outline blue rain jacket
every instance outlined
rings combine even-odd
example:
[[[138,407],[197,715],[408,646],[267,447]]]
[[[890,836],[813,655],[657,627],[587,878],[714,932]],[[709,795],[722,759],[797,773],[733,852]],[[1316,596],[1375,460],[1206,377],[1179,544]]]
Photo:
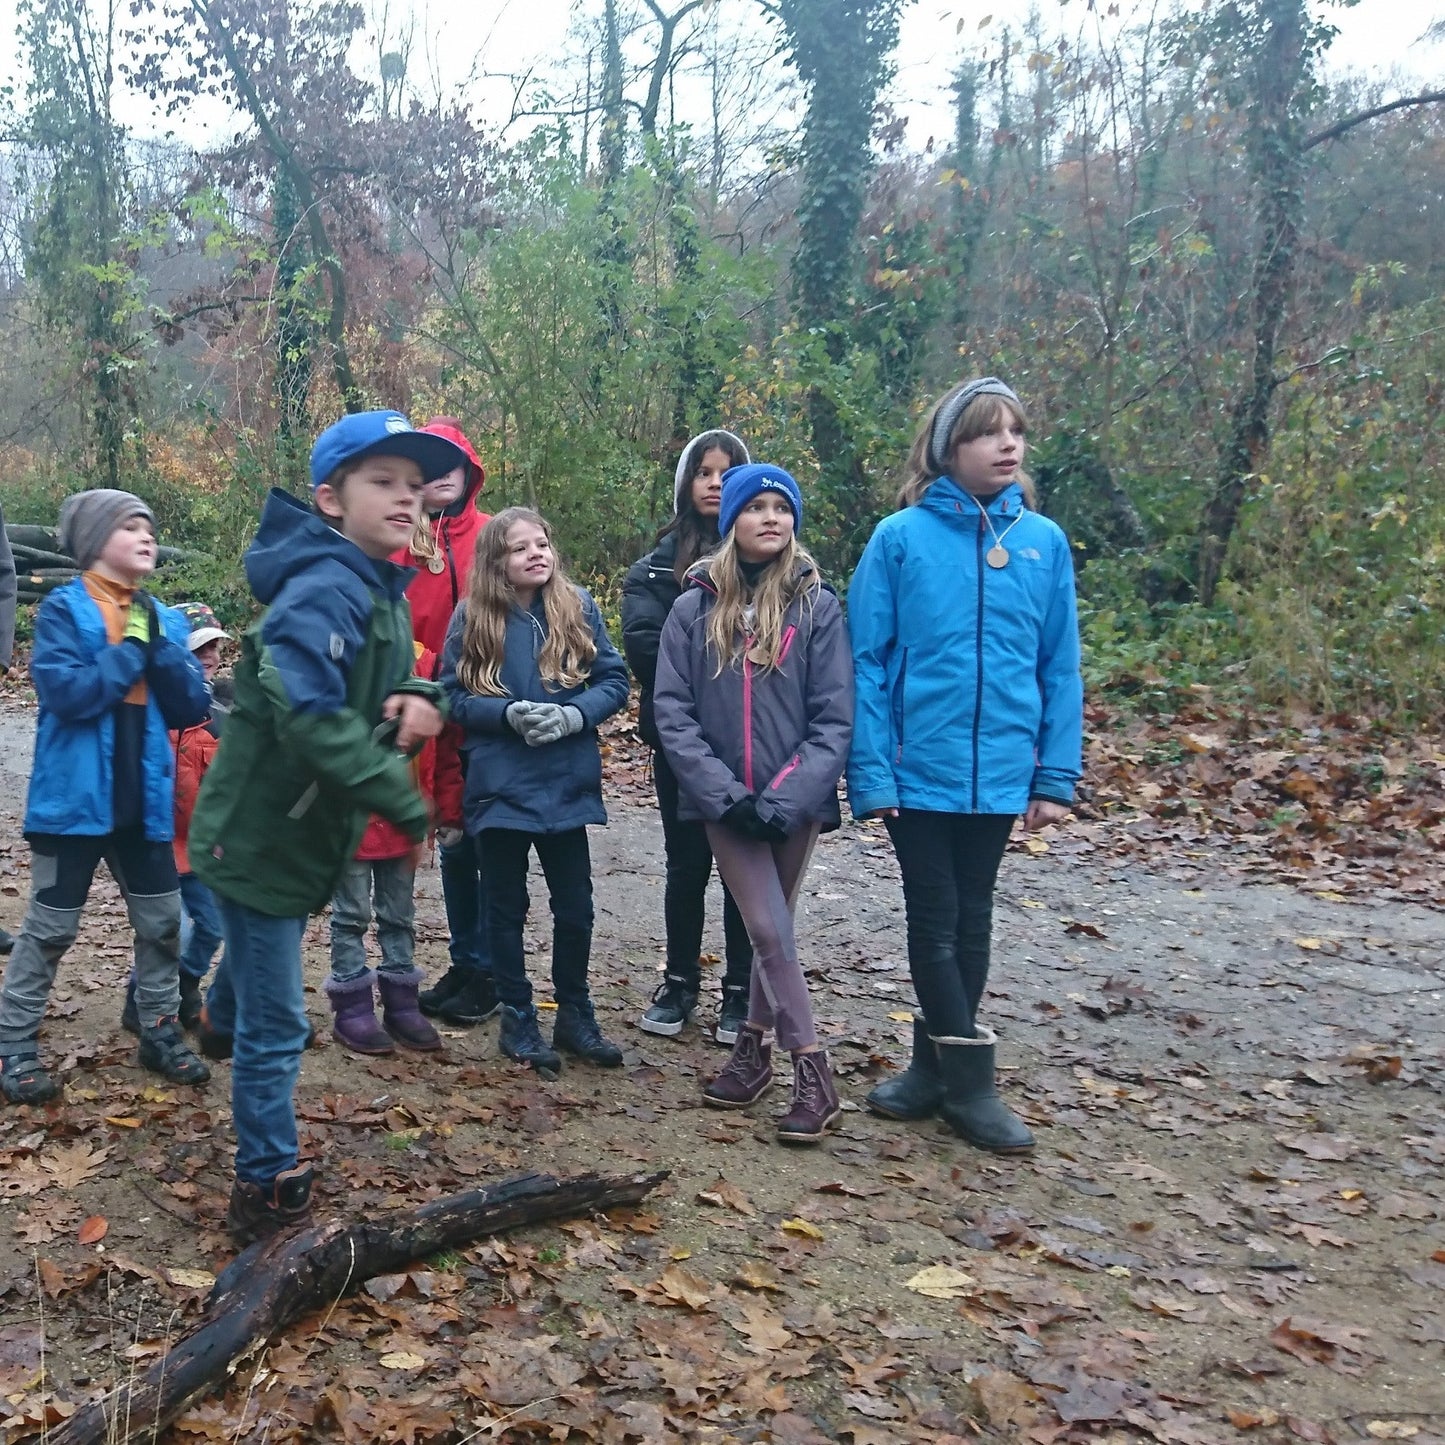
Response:
[[[24,827],[25,834],[100,836],[113,832],[114,794],[115,708],[143,676],[148,692],[142,758],[144,834],[150,842],[170,842],[174,833],[174,758],[168,730],[194,726],[209,714],[209,699],[201,667],[188,648],[189,624],[182,615],[157,601],[156,611],[164,633],[149,653],[130,642],[109,643],[102,612],[78,578],[48,594],[38,611],[30,671],[39,703],[35,749]]]
[[[1032,797],[1069,804],[1082,770],[1082,676],[1072,560],[1068,540],[1057,524],[1024,507],[1022,488],[1011,484],[986,504],[989,520],[1009,554],[1009,565],[995,570],[984,560],[995,539],[977,503],[948,477],[933,481],[920,503],[883,519],[875,530],[856,569],[848,594],[850,633],[857,688],[855,726],[846,782],[855,817],[888,807],[959,813],[1023,813]]]

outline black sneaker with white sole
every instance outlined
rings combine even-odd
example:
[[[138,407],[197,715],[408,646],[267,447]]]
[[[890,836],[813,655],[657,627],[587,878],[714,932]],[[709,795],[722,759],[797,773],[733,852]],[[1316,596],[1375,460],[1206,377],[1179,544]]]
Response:
[[[680,1033],[689,1021],[698,1003],[698,988],[695,982],[680,976],[667,974],[656,991],[650,1006],[638,1023],[642,1030],[656,1035],[672,1037]]]
[[[730,1046],[736,1043],[739,1032],[747,1021],[749,992],[746,988],[724,988],[719,1016],[714,1035],[715,1041]]]

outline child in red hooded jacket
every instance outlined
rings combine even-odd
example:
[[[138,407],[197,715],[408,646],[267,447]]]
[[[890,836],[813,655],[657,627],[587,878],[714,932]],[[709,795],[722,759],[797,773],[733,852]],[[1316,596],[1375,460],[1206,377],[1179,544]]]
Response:
[[[396,1045],[431,1052],[441,1047],[440,1035],[418,1009],[418,994],[423,975],[414,965],[415,925],[414,888],[420,849],[402,829],[375,814],[369,819],[360,847],[333,895],[331,918],[331,972],[324,986],[334,1012],[333,1035],[348,1050],[367,1055],[391,1055]],[[438,828],[461,827],[461,765],[454,749],[447,758],[437,749],[435,738],[424,746],[414,762],[418,790],[429,803]],[[374,974],[368,967],[365,942],[374,911],[381,962]],[[432,677],[436,659],[419,641],[415,643],[417,676]],[[374,1011],[373,981],[383,1007],[380,1024]]]
[[[422,429],[452,442],[466,454],[470,463],[426,485],[423,495],[424,513],[409,548],[394,554],[391,560],[419,570],[406,592],[412,610],[414,638],[440,659],[451,617],[466,595],[478,538],[490,517],[477,509],[486,474],[479,456],[455,419],[439,416]],[[438,770],[456,777],[459,791],[456,826],[440,821],[437,832],[441,877],[449,930],[450,969],[433,987],[419,994],[420,1011],[458,1026],[478,1025],[500,1009],[486,937],[486,891],[473,841],[464,836],[460,827],[461,729],[450,723],[436,741]]]

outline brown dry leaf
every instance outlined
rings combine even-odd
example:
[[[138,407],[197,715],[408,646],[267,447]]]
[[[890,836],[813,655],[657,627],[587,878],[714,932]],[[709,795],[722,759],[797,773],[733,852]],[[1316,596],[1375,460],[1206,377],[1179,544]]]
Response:
[[[782,1291],[784,1287],[776,1268],[769,1262],[747,1258],[742,1263],[733,1278],[735,1282],[751,1289],[763,1291]]]
[[[783,1325],[780,1318],[759,1301],[745,1297],[741,1302],[744,1320],[732,1322],[734,1328],[748,1340],[747,1349],[753,1353],[765,1355],[784,1348],[791,1343],[793,1336]]]
[[[108,1158],[110,1152],[109,1148],[96,1149],[86,1143],[82,1142],[71,1146],[62,1146],[42,1156],[41,1164],[60,1188],[74,1188],[94,1177]]]
[[[1356,1326],[1332,1325],[1326,1322],[1298,1317],[1285,1317],[1271,1333],[1269,1339],[1275,1347],[1308,1363],[1320,1363],[1341,1374],[1358,1375],[1363,1367],[1362,1356],[1373,1354],[1362,1342],[1370,1336],[1370,1331]]]
[[[1041,1398],[1039,1393],[1031,1384],[1006,1371],[993,1371],[974,1378],[972,1385],[989,1423],[999,1428],[1024,1427],[1034,1422],[1038,1413],[1036,1407]]]
[[[95,1215],[86,1219],[82,1224],[78,1233],[78,1242],[83,1245],[89,1245],[97,1243],[105,1237],[109,1229],[108,1221],[104,1216]]]
[[[664,1297],[661,1302],[681,1305],[694,1310],[701,1310],[709,1303],[712,1297],[708,1282],[676,1264],[667,1267],[656,1283],[654,1291]]]
[[[1352,1157],[1358,1149],[1355,1141],[1347,1136],[1321,1133],[1303,1132],[1291,1135],[1281,1134],[1275,1136],[1276,1141],[1287,1149],[1302,1154],[1315,1161],[1344,1161]]]
[[[1258,1410],[1243,1410],[1232,1408],[1226,1408],[1226,1417],[1235,1428],[1242,1431],[1271,1427],[1279,1422],[1280,1416],[1272,1409],[1265,1407]]]
[[[720,1175],[712,1184],[697,1193],[697,1199],[701,1202],[729,1208],[745,1216],[754,1216],[756,1211],[752,1203],[741,1190]]]
[[[1377,1419],[1367,1423],[1365,1427],[1366,1434],[1374,1439],[1397,1440],[1413,1439],[1420,1434],[1420,1426],[1410,1422],[1382,1419]]]

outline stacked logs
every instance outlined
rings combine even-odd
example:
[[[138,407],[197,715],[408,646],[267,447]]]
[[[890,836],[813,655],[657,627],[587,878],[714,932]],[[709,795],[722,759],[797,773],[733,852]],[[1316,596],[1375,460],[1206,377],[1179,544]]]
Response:
[[[74,559],[60,550],[56,530],[48,527],[24,524],[6,524],[5,531],[14,555],[17,578],[17,596],[20,603],[37,603],[51,591],[81,575]],[[170,547],[159,547],[157,554],[158,571],[191,558],[197,554]]]

